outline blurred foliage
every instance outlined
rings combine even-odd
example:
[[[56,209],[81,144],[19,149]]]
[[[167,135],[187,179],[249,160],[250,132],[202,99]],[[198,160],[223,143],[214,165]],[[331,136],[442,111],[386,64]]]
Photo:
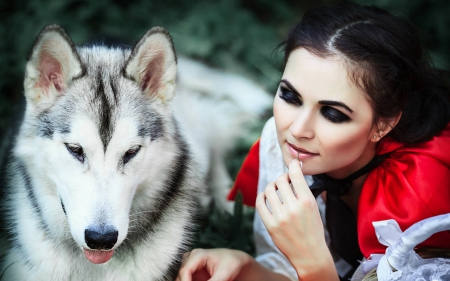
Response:
[[[3,141],[12,123],[11,118],[23,99],[23,90],[22,81],[27,55],[39,31],[47,24],[56,23],[64,27],[76,44],[94,43],[133,45],[150,28],[157,25],[165,27],[171,33],[177,53],[200,60],[212,66],[248,77],[261,85],[271,92],[275,92],[281,73],[282,55],[273,50],[284,38],[291,26],[300,19],[303,11],[317,5],[334,3],[338,0],[277,0],[170,0],[162,1],[140,0],[133,1],[125,0],[23,0],[7,1],[0,1],[0,66],[0,162],[7,142]],[[450,0],[353,0],[360,4],[376,5],[398,15],[409,18],[423,31],[426,45],[436,65],[444,69],[450,69],[450,34],[447,30],[450,26]],[[241,204],[237,204],[234,216],[222,213],[215,209],[205,218],[197,246],[206,247],[228,247],[242,249],[251,253],[253,250],[251,242],[251,224],[252,210],[247,211]],[[250,144],[247,140],[238,145],[235,153],[228,157],[228,165],[231,175],[235,176]]]
[[[212,210],[212,212],[205,215],[200,226],[200,231],[195,244],[194,245],[195,248],[222,248],[239,249],[253,255],[255,254],[255,249],[252,232],[254,212],[254,209],[245,207],[243,204],[242,194],[239,192],[235,200],[234,214],[230,214],[226,212],[221,212],[216,208]]]

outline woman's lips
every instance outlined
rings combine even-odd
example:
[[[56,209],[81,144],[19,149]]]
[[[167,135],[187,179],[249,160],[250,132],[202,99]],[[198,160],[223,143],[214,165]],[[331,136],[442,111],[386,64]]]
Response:
[[[289,152],[294,159],[305,160],[319,155],[320,154],[310,152],[304,149],[300,148],[288,143],[288,146]]]

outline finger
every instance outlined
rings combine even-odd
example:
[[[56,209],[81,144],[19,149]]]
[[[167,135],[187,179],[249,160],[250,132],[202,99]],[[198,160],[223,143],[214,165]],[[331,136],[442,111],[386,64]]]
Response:
[[[271,220],[272,222],[273,217],[272,213],[269,210],[266,204],[266,200],[264,192],[262,192],[258,194],[256,201],[255,206],[260,216],[262,221],[266,228],[268,228],[270,225]]]
[[[290,179],[288,174],[284,173],[277,179],[276,183],[276,187],[277,187],[283,201],[283,204],[295,204],[295,195],[293,189],[293,188],[290,183]]]
[[[300,164],[297,160],[293,160],[289,165],[289,177],[292,184],[294,190],[297,195],[297,197],[302,196],[312,195],[312,194],[301,170]]]
[[[230,271],[227,266],[222,266],[218,268],[217,268],[213,275],[208,281],[222,281],[235,280],[236,277],[232,270]]]
[[[186,273],[182,274],[181,270],[178,274],[176,281],[192,281],[192,276],[190,275],[184,274]]]
[[[179,271],[176,281],[192,281],[192,274],[185,269],[183,271],[183,269]]]
[[[190,256],[191,252],[190,251],[185,253],[184,253],[182,257],[181,263],[181,267],[185,266],[184,265],[188,260]]]
[[[193,276],[196,272],[201,270],[206,267],[206,258],[204,258],[204,255],[192,255],[192,252],[189,252],[188,256],[187,254],[187,259],[184,263],[179,272],[180,281],[192,281]]]
[[[276,185],[273,181],[266,186],[264,193],[264,194],[269,205],[269,208],[273,215],[273,213],[278,213],[282,205],[282,203],[278,194],[277,193],[276,189]]]

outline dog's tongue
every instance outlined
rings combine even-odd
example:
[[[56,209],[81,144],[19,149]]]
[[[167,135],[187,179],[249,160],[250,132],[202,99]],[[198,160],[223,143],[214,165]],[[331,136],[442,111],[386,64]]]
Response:
[[[114,250],[105,251],[93,250],[84,249],[84,253],[87,259],[91,262],[95,264],[101,264],[107,262],[112,256],[114,252]]]

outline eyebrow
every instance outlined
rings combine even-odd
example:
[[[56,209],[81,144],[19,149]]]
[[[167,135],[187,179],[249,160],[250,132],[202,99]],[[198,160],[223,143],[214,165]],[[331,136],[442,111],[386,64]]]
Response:
[[[348,112],[353,113],[353,110],[349,108],[346,104],[343,103],[338,101],[333,101],[324,100],[317,102],[322,105],[334,106],[341,107],[347,110]]]
[[[288,80],[284,79],[283,79],[280,81],[286,84],[286,85],[289,89],[290,90],[296,94],[300,96],[301,96],[297,90],[292,85]]]
[[[318,103],[322,105],[333,106],[335,106],[343,108],[348,111],[348,112],[353,113],[353,110],[348,107],[345,103],[337,101],[326,100],[322,100],[318,102]],[[297,90],[293,87],[291,83],[285,79],[283,79],[280,81],[286,84],[286,85],[289,89],[290,90],[301,97],[301,96]]]

